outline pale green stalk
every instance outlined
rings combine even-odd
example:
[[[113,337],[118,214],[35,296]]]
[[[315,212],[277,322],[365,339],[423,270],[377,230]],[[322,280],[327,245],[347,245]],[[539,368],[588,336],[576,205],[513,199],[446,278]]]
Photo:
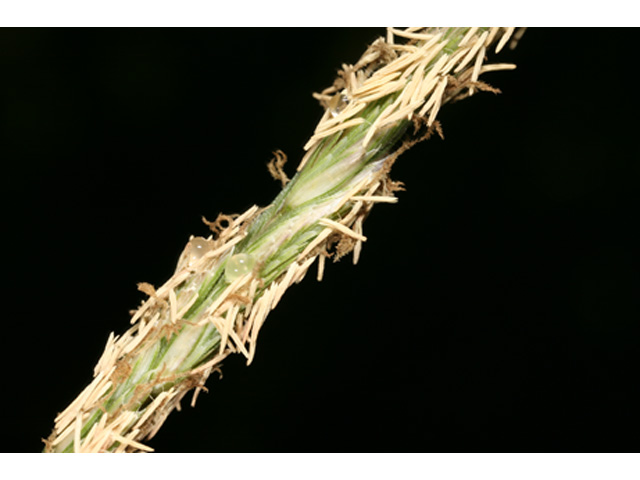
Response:
[[[166,416],[189,390],[199,386],[216,366],[211,359],[223,358],[229,353],[221,343],[226,334],[210,320],[212,306],[231,290],[248,299],[236,302],[239,315],[249,308],[258,309],[258,299],[283,282],[293,265],[297,268],[305,259],[299,258],[305,250],[327,227],[323,219],[339,221],[351,212],[357,203],[349,197],[362,193],[377,181],[384,180],[399,141],[413,123],[406,118],[400,119],[374,135],[363,149],[363,140],[380,114],[396,100],[403,91],[396,91],[368,103],[357,115],[363,122],[321,139],[303,166],[269,206],[237,228],[238,232],[226,239],[229,248],[224,249],[224,242],[215,246],[223,248],[221,253],[197,264],[193,272],[178,269],[174,277],[180,277],[173,287],[158,291],[158,299],[151,298],[133,330],[108,344],[103,359],[97,367],[95,385],[87,389],[77,405],[61,415],[45,451],[79,451],[77,443],[101,445],[100,450],[107,451],[123,450],[132,451],[145,449],[138,441],[153,435]],[[426,76],[442,55],[454,53],[468,30],[464,28],[443,29],[446,46],[425,65],[421,75]],[[249,276],[231,275],[229,264],[245,254],[253,267]],[[218,316],[223,321],[234,310],[227,310]],[[443,102],[460,91],[451,88]],[[103,431],[106,439],[101,443],[98,438]],[[256,279],[254,291],[248,286]],[[134,344],[138,336],[145,341]],[[183,314],[176,320],[176,311]],[[469,73],[467,68],[458,74]]]

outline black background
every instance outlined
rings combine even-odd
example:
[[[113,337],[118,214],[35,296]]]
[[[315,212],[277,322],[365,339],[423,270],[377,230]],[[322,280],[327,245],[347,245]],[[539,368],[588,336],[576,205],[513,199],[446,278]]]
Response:
[[[349,258],[327,268],[322,284],[314,281],[315,271],[288,292],[263,329],[254,363],[248,368],[240,356],[225,361],[222,381],[212,376],[196,407],[173,413],[150,445],[160,452],[495,452],[639,451],[640,267],[637,230],[640,183],[635,56],[636,29],[529,29],[516,50],[502,52],[498,60],[518,63],[517,71],[490,73],[483,78],[504,93],[484,93],[441,110],[445,140],[434,139],[415,147],[399,159],[391,176],[407,184],[398,204],[378,206],[364,225],[367,241],[358,267]],[[243,211],[253,204],[266,205],[280,189],[265,168],[275,148],[287,152],[291,175],[322,111],[310,94],[331,84],[341,62],[353,63],[383,29],[288,29],[0,29],[0,155],[2,159],[3,229],[6,262],[2,338],[4,451],[39,451],[55,417],[86,385],[110,331],[127,330],[130,310],[144,297],[134,286],[142,280],[159,286],[169,277],[188,236],[208,233],[200,218]]]

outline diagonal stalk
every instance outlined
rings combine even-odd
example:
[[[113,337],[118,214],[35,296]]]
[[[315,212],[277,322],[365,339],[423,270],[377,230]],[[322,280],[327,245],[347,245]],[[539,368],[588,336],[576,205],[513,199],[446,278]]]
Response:
[[[192,404],[209,376],[230,353],[242,353],[250,364],[254,356],[258,334],[270,310],[275,307],[288,287],[302,279],[313,262],[318,261],[318,278],[322,277],[326,257],[337,259],[352,251],[356,263],[363,242],[362,223],[376,202],[396,202],[392,193],[402,187],[389,179],[388,173],[397,156],[416,142],[440,130],[435,118],[445,102],[491,88],[477,79],[485,71],[515,68],[508,64],[483,65],[486,53],[492,45],[499,51],[512,36],[514,29],[490,28],[440,28],[387,30],[387,38],[375,41],[354,66],[345,66],[335,84],[316,96],[326,111],[305,148],[306,153],[290,182],[282,170],[284,159],[280,154],[269,169],[283,181],[283,190],[266,209],[254,206],[240,216],[219,216],[216,222],[208,222],[213,234],[210,238],[193,237],[186,246],[174,274],[158,291],[146,283],[139,286],[149,297],[132,317],[132,328],[121,336],[110,335],[104,352],[94,371],[94,381],[56,419],[54,431],[45,443],[47,452],[100,451],[151,451],[140,441],[153,436],[188,391],[195,389]]]

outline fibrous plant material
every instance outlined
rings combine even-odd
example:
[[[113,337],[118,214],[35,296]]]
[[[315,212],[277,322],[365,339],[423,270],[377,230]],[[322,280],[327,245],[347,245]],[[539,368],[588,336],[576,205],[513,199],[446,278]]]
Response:
[[[326,258],[338,259],[351,252],[356,264],[364,241],[363,221],[376,203],[394,203],[402,185],[389,179],[389,171],[399,154],[435,132],[443,135],[436,117],[443,104],[484,90],[498,92],[478,79],[483,72],[516,68],[511,64],[484,64],[490,50],[498,51],[519,36],[514,28],[481,28],[429,28],[387,29],[386,38],[378,38],[354,65],[343,65],[333,85],[315,96],[326,111],[308,142],[295,176],[290,180],[284,172],[285,156],[280,150],[268,167],[272,175],[283,184],[283,190],[267,208],[252,207],[240,215],[221,215],[208,225],[212,233],[208,238],[192,237],[184,249],[173,276],[158,289],[144,282],[138,288],[150,297],[133,313],[130,330],[121,335],[110,334],[103,354],[94,370],[94,379],[70,405],[56,417],[53,432],[45,442],[45,452],[117,452],[152,451],[143,441],[154,436],[170,413],[191,389],[193,406],[208,377],[229,354],[241,353],[250,365],[254,357],[259,333],[267,316],[291,285],[301,280],[317,259],[317,278],[322,279]]]

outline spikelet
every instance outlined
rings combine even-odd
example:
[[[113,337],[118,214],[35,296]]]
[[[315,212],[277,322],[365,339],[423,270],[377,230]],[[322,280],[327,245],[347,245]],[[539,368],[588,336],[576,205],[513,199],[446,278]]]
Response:
[[[45,442],[45,451],[100,452],[143,452],[153,450],[141,442],[154,436],[172,410],[193,389],[192,406],[206,381],[226,357],[236,352],[245,356],[249,365],[254,359],[259,333],[270,311],[278,305],[287,289],[304,278],[312,264],[318,259],[317,279],[322,279],[327,257],[337,259],[352,251],[357,264],[365,237],[362,223],[375,203],[396,203],[394,192],[402,187],[388,178],[389,170],[399,154],[440,129],[436,116],[446,102],[492,88],[478,80],[481,73],[516,68],[510,64],[485,64],[485,57],[494,47],[498,52],[511,40],[516,42],[523,32],[510,28],[429,28],[387,29],[386,37],[377,39],[354,65],[344,65],[333,85],[314,96],[326,110],[305,147],[305,154],[298,167],[299,175],[289,180],[281,169],[286,157],[279,151],[269,169],[284,186],[294,184],[287,196],[273,203],[288,201],[290,206],[311,206],[286,222],[270,215],[277,209],[252,207],[239,216],[222,216],[208,224],[212,231],[210,238],[192,237],[183,252],[174,275],[157,290],[147,283],[138,286],[149,297],[131,317],[132,328],[118,337],[112,333],[94,370],[94,379],[70,405],[56,417],[53,433]],[[330,159],[332,152],[323,150],[335,140],[353,140],[353,147],[339,162],[327,163],[327,170],[309,175],[321,154]],[[399,147],[384,144],[389,132],[406,132],[411,125],[426,132],[404,141]],[[327,198],[325,194],[341,174],[350,179],[340,191]],[[265,222],[265,218],[272,223],[268,240],[252,231]],[[267,269],[267,261],[280,252],[286,252],[286,259]],[[377,160],[363,164],[366,155],[378,155]],[[370,107],[383,104],[372,118]],[[297,245],[291,240],[295,232],[300,233]]]

